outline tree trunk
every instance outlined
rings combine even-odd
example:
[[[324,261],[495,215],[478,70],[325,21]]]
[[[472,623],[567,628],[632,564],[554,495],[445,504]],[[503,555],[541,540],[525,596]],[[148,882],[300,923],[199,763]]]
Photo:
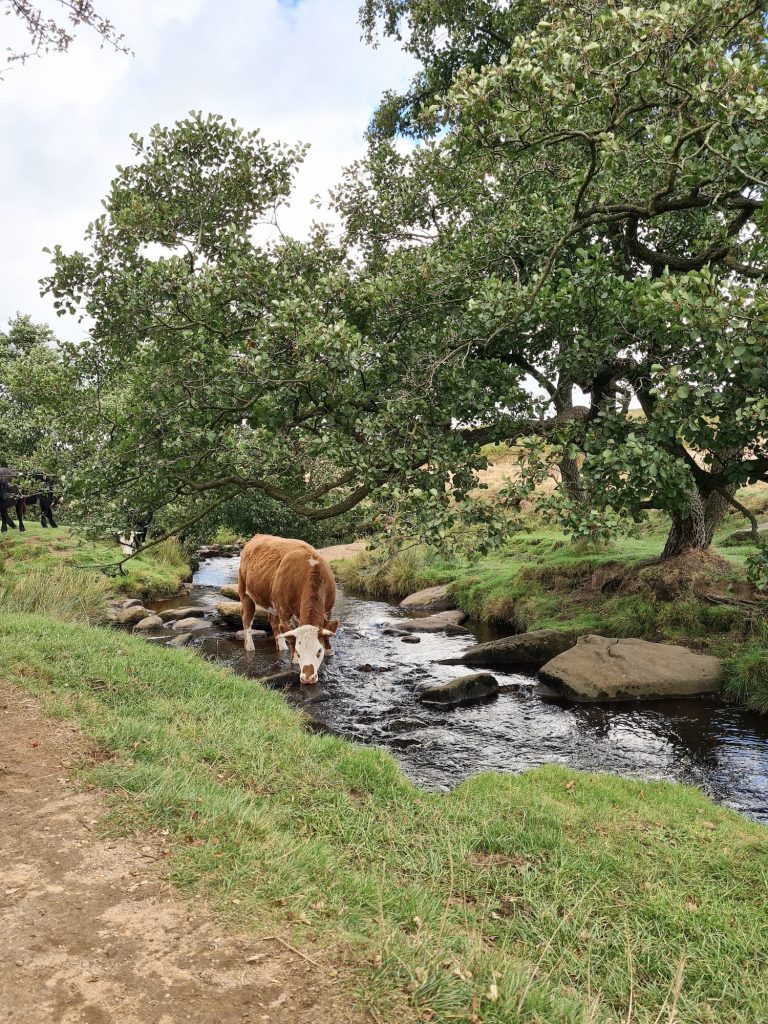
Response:
[[[563,488],[569,498],[577,504],[582,504],[584,500],[584,491],[582,486],[580,469],[577,461],[564,456],[558,465],[561,476],[561,480]]]
[[[689,495],[689,503],[686,511],[673,513],[671,528],[661,558],[665,559],[673,557],[688,549],[706,550],[710,545],[715,531],[729,506],[728,500],[718,493],[711,493],[706,499],[697,491],[691,491]]]

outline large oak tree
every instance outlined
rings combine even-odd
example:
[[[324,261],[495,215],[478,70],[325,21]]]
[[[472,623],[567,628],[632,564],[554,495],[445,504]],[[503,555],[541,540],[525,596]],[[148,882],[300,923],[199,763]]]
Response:
[[[365,27],[401,36],[423,67],[405,95],[387,94],[372,124],[369,159],[352,169],[338,197],[352,236],[375,262],[402,245],[428,247],[447,302],[454,308],[457,280],[470,293],[457,346],[467,360],[496,358],[536,385],[528,415],[493,424],[485,436],[532,439],[532,452],[546,450],[568,470],[559,512],[572,527],[598,510],[607,522],[651,508],[665,509],[674,519],[665,555],[708,543],[738,484],[768,479],[765,275],[767,271],[764,196],[768,179],[765,4],[728,0],[663,0],[638,7],[603,2],[503,4],[446,0],[369,0],[362,11]],[[406,156],[395,135],[410,135],[419,144]],[[641,406],[643,417],[626,416],[628,403]],[[587,397],[583,407],[573,407],[578,388]],[[579,475],[572,457],[586,457]]]

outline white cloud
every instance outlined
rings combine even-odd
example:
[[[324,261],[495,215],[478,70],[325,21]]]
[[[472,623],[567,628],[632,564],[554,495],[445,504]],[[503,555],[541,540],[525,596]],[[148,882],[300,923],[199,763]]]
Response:
[[[50,269],[43,247],[61,243],[66,250],[81,246],[83,228],[98,212],[116,164],[130,159],[129,132],[144,132],[154,123],[170,124],[194,108],[235,117],[247,128],[260,128],[267,139],[309,142],[312,148],[301,172],[292,209],[280,219],[289,232],[301,234],[318,214],[309,199],[332,188],[344,166],[363,152],[362,135],[382,90],[402,85],[411,76],[413,65],[394,45],[372,50],[361,41],[357,17],[358,0],[302,0],[293,6],[273,0],[134,0],[129,6],[116,0],[100,0],[97,6],[124,33],[134,58],[99,48],[98,41],[82,32],[68,54],[53,54],[10,71],[0,86],[0,132],[5,144],[0,169],[0,223],[4,226],[0,251],[0,326],[17,310],[50,323],[61,337],[75,338],[79,332],[73,318],[56,319],[50,300],[39,298],[37,280]]]

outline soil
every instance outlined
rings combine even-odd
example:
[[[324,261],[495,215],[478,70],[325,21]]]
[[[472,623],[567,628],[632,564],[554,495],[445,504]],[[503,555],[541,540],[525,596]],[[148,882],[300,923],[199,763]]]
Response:
[[[0,683],[0,810],[3,830],[0,839],[0,1021],[21,1024],[238,1024],[243,1022],[353,1024],[364,1019],[351,1009],[343,974],[325,953],[313,953],[310,961],[280,943],[281,937],[261,938],[227,931],[224,920],[199,903],[185,903],[162,878],[162,838],[119,839],[99,837],[98,822],[108,808],[100,791],[75,787],[70,770],[99,756],[72,724],[45,718],[32,696]]]

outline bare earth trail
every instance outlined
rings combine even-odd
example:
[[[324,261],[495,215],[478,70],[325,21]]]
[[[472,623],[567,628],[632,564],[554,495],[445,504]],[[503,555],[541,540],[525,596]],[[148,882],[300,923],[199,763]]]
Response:
[[[160,845],[153,840],[102,839],[93,828],[107,807],[99,792],[78,790],[67,780],[68,766],[91,758],[94,750],[72,724],[45,718],[32,696],[0,683],[0,1022],[18,1024],[175,1024],[227,1024],[268,1021],[272,1024],[354,1024],[364,1018],[354,1014],[332,964],[314,965],[276,941],[229,933],[214,915],[183,902],[161,878],[153,864],[160,855]]]

